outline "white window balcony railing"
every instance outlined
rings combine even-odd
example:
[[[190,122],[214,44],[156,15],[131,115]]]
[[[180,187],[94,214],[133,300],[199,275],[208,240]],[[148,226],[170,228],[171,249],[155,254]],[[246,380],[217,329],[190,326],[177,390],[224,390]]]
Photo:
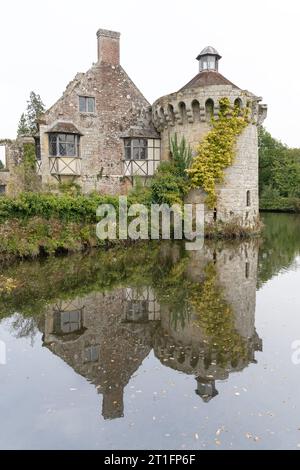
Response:
[[[37,175],[41,175],[42,173],[41,169],[42,163],[42,161],[37,159],[36,158],[35,163],[36,171]]]
[[[124,176],[141,176],[145,177],[149,176],[153,176],[160,162],[160,160],[147,159],[143,160],[123,160],[123,172]]]
[[[81,176],[81,159],[78,157],[55,157],[49,156],[50,173],[55,176],[57,175],[60,176]]]

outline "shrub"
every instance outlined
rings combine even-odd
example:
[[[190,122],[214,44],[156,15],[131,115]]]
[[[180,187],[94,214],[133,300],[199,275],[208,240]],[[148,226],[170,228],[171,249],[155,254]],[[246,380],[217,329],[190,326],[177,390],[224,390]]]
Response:
[[[37,216],[47,218],[57,218],[66,221],[83,221],[92,223],[96,222],[96,210],[99,204],[104,203],[111,204],[118,210],[118,196],[103,196],[94,194],[89,196],[79,196],[63,195],[28,193],[22,193],[19,197],[15,198],[4,197],[0,199],[0,221],[11,218],[27,218]]]

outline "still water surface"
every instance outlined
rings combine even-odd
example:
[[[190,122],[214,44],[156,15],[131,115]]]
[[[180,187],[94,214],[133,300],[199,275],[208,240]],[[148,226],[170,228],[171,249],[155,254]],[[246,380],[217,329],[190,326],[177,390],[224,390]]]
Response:
[[[2,275],[13,280],[14,290],[0,293],[0,394],[0,449],[247,449],[300,449],[300,351],[300,283],[300,216],[272,214],[266,214],[264,240],[218,244],[208,242],[200,253],[187,253],[180,244],[163,243],[132,247],[128,249],[49,259],[37,262],[24,262],[2,269]]]

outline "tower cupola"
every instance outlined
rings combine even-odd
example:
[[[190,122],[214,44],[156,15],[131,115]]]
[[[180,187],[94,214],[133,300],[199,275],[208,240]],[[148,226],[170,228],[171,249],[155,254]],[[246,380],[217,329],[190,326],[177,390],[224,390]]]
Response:
[[[216,49],[210,46],[206,46],[200,53],[196,58],[199,62],[199,72],[208,70],[213,71],[218,71],[218,62],[221,58],[220,54],[218,53]]]

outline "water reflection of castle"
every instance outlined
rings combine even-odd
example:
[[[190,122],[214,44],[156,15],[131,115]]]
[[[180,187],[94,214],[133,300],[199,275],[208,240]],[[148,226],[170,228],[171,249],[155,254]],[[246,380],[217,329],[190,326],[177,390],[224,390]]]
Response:
[[[201,251],[193,254],[185,270],[185,277],[193,283],[204,283],[206,278],[205,267],[209,262],[213,265],[217,283],[221,289],[223,299],[221,304],[225,305],[226,335],[218,333],[218,325],[211,325],[216,315],[223,317],[223,312],[213,311],[206,324],[206,312],[199,313],[193,303],[188,314],[180,324],[174,322],[172,309],[167,302],[158,303],[155,289],[151,287],[120,288],[108,293],[94,293],[75,299],[70,302],[62,301],[50,306],[45,314],[45,320],[42,326],[44,345],[70,365],[74,370],[95,385],[99,393],[103,394],[102,413],[104,418],[111,419],[123,416],[123,395],[125,386],[152,349],[162,364],[184,373],[194,375],[197,383],[196,392],[206,402],[218,394],[215,384],[216,380],[224,380],[233,372],[242,370],[255,360],[255,351],[261,350],[262,345],[255,329],[255,316],[257,261],[257,247],[251,243],[245,243],[223,249],[219,253],[208,247]],[[174,263],[179,255],[174,247],[162,253],[162,257],[171,257]],[[209,337],[217,334],[217,341]],[[239,350],[233,356],[231,349]],[[211,303],[215,306],[213,297]]]

